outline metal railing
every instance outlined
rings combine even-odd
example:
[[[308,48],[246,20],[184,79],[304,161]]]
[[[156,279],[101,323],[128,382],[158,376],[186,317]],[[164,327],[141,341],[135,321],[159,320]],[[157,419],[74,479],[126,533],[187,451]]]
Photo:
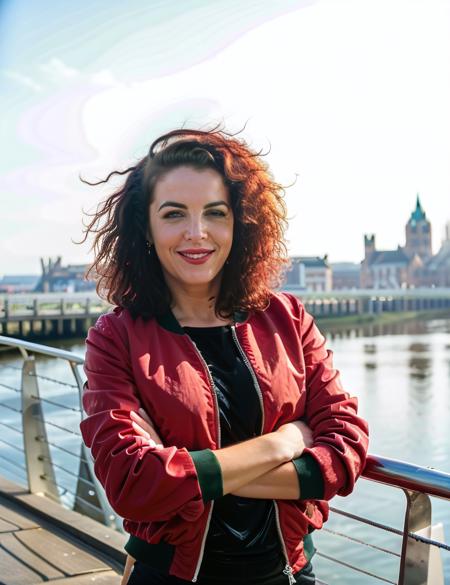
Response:
[[[0,461],[16,474],[32,493],[40,493],[106,524],[122,531],[121,520],[112,510],[94,473],[91,454],[82,441],[78,425],[82,417],[81,396],[84,377],[80,369],[84,362],[83,358],[71,352],[12,338],[0,336],[0,345],[18,349],[22,358],[22,365],[0,364]],[[345,517],[401,537],[401,552],[396,552],[358,538],[352,534],[344,533],[325,527],[321,530],[338,538],[344,538],[398,558],[398,578],[394,581],[319,550],[317,555],[331,562],[337,563],[362,575],[368,575],[381,582],[403,585],[426,585],[429,572],[431,548],[450,551],[446,543],[430,539],[432,519],[430,495],[450,501],[450,474],[404,462],[369,454],[363,474],[365,479],[402,490],[406,498],[403,530],[333,507],[329,508],[333,515]],[[52,376],[37,373],[35,354],[45,357],[61,360],[68,366],[69,380],[56,379]],[[47,388],[59,388],[58,397],[41,394],[39,384],[42,380]],[[6,454],[3,446],[14,453]],[[14,374],[21,379],[14,382]],[[2,375],[9,370],[9,375]]]

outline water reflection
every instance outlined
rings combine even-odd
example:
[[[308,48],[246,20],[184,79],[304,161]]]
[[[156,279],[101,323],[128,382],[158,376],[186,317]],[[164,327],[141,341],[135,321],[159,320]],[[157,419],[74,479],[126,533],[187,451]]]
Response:
[[[430,348],[429,344],[425,343],[418,342],[414,342],[409,345],[409,351],[416,353],[420,353],[429,352]]]
[[[376,362],[365,362],[364,365],[365,368],[369,370],[371,370],[376,369],[377,365]]]
[[[391,335],[415,335],[428,334],[434,332],[439,332],[450,333],[450,320],[446,319],[433,320],[418,319],[414,320],[392,323],[382,323],[378,322],[362,324],[328,324],[324,321],[318,320],[318,327],[331,339],[348,339],[364,337],[373,337]]]
[[[426,378],[431,375],[431,359],[423,357],[411,356],[409,360],[409,365],[410,377],[414,379],[424,380]]]
[[[363,347],[364,353],[371,354],[372,354],[376,353],[377,349],[377,348],[376,344],[372,343],[367,343],[363,345]]]
[[[421,355],[422,354],[430,354],[430,346],[428,343],[414,342],[408,346],[408,350],[411,354],[408,362],[409,370],[409,374],[412,379],[420,380],[424,380],[431,375],[432,362],[429,356]]]

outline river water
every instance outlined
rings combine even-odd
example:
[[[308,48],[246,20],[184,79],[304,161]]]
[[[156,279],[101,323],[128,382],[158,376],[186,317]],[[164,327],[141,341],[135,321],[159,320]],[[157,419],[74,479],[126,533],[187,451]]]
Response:
[[[326,330],[329,348],[333,350],[335,366],[340,370],[343,383],[347,391],[358,397],[360,413],[370,424],[370,453],[407,461],[423,466],[429,466],[450,473],[450,318],[428,321],[416,321],[402,324]],[[368,573],[375,573],[392,582],[397,579],[401,538],[395,535],[332,513],[325,531],[316,532],[313,539],[320,552],[361,568]],[[401,529],[403,525],[405,498],[401,490],[385,487],[370,481],[360,480],[350,498],[335,497],[331,506]],[[25,474],[20,467],[23,457],[13,446],[19,440],[13,427],[20,428],[18,413],[0,406],[0,420],[10,425],[1,429],[1,437],[11,445],[0,442],[0,454],[11,460],[0,459],[1,474],[23,483]],[[317,576],[331,585],[340,584],[370,585],[381,582],[366,574],[358,574],[317,554],[314,561]],[[41,393],[50,399],[76,408],[79,401],[74,390],[48,380],[40,380]],[[9,353],[0,355],[0,383],[17,389],[20,385],[20,358]],[[44,359],[39,361],[39,375],[73,383],[65,363]],[[433,524],[443,524],[446,540],[450,544],[450,503],[432,497]],[[45,411],[59,424],[77,430],[77,413],[48,404]],[[75,435],[64,435],[56,428],[48,428],[49,440],[78,453],[79,441]],[[19,407],[19,395],[10,389],[0,386],[0,401],[14,409]],[[64,467],[76,470],[76,465],[71,456],[54,451],[51,456]],[[84,351],[82,340],[59,342],[60,346],[82,355]],[[343,533],[390,551],[393,555],[333,534],[329,530]],[[446,580],[450,584],[450,552],[441,551]],[[69,475],[61,472],[61,482],[73,490]]]

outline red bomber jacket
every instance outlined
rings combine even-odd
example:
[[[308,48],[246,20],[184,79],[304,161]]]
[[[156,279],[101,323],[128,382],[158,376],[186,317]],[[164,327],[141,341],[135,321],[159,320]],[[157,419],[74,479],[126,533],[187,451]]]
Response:
[[[88,379],[83,396],[83,403],[87,416],[81,423],[82,434],[95,462],[95,471],[113,508],[124,520],[124,529],[155,553],[152,558],[165,560],[169,573],[182,579],[196,581],[202,560],[205,541],[215,499],[223,495],[221,473],[214,451],[220,448],[219,411],[210,373],[198,350],[171,313],[160,319],[133,319],[127,310],[117,308],[112,312],[101,316],[88,334],[85,370]],[[368,430],[366,422],[357,416],[357,399],[349,396],[342,387],[338,371],[333,368],[331,352],[326,349],[324,338],[298,299],[286,293],[272,294],[268,309],[247,314],[232,326],[233,337],[251,371],[263,408],[263,434],[275,431],[281,424],[300,419],[304,419],[313,431],[314,446],[306,450],[320,467],[324,491],[322,500],[275,500],[276,517],[287,573],[295,573],[307,563],[302,539],[313,529],[320,528],[328,516],[328,501],[336,494],[345,496],[350,493],[363,469],[368,445]],[[130,411],[144,408],[153,421],[165,447],[161,449],[152,448],[132,429]]]

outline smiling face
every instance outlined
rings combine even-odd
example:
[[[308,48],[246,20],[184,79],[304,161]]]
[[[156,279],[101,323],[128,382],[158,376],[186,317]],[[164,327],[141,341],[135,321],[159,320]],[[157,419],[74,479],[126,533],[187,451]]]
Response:
[[[166,282],[171,292],[182,290],[203,293],[209,297],[218,293],[223,267],[232,247],[234,218],[230,203],[229,193],[220,174],[213,169],[209,168],[199,170],[188,166],[180,166],[163,175],[155,185],[149,211],[150,238],[160,261]]]

